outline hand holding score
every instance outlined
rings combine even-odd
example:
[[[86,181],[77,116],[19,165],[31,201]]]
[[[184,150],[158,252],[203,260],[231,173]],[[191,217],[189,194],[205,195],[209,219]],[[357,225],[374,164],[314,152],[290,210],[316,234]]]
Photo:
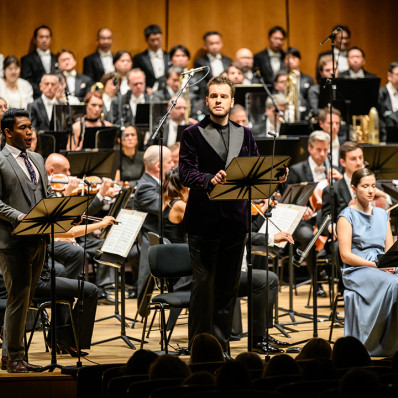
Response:
[[[226,173],[224,170],[220,170],[211,180],[212,185],[223,184],[226,182]]]

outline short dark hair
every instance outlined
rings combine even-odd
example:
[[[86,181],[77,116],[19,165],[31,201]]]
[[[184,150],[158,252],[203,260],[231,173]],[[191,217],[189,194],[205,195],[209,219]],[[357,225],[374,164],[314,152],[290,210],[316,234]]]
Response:
[[[290,54],[291,55],[300,59],[301,59],[301,55],[298,49],[294,47],[289,47],[286,51],[286,55]]]
[[[237,69],[243,74],[244,74],[244,71],[242,67],[235,63],[232,64],[228,67],[227,72],[228,73],[230,68],[233,67]]]
[[[286,38],[286,32],[284,28],[280,26],[275,26],[271,28],[268,33],[268,37],[269,37],[274,34],[274,33],[279,32],[283,35],[284,38]]]
[[[109,72],[111,73],[107,73],[102,76],[100,81],[104,86],[105,88],[106,83],[110,80],[112,80],[117,77],[116,76],[115,72]],[[126,124],[125,125],[126,127]]]
[[[202,38],[204,42],[209,36],[213,35],[217,35],[221,37],[223,36],[217,31],[207,31],[203,36]]]
[[[41,25],[35,29],[33,35],[34,38],[36,38],[39,30],[41,29],[45,29],[49,30],[51,38],[52,36],[52,31],[50,27],[46,25]]]
[[[324,122],[325,122],[327,117],[330,113],[330,111],[328,107],[322,108],[319,112],[318,120]],[[337,109],[333,107],[332,108],[332,115],[336,115],[340,117],[340,121],[342,117],[342,116],[340,111]]]
[[[126,50],[120,50],[114,54],[113,59],[113,64],[115,64],[124,54],[128,54],[132,60],[132,58],[130,52]]]
[[[345,143],[341,145],[339,153],[340,153],[340,159],[344,159],[345,160],[348,152],[351,152],[357,149],[361,149],[359,143],[350,141],[346,141]]]
[[[152,24],[148,26],[144,29],[144,34],[146,39],[148,39],[150,35],[155,34],[161,34],[163,33],[162,30],[159,25],[155,24]]]
[[[230,86],[231,92],[231,98],[234,98],[235,90],[235,85],[230,79],[225,76],[220,75],[212,78],[210,80],[207,84],[206,89],[206,96],[210,95],[209,94],[209,90],[210,86],[215,85],[219,85],[226,84]]]
[[[347,33],[350,38],[351,36],[351,32],[348,26],[339,24],[337,25],[335,25],[332,29],[332,31],[337,30],[335,29],[340,28]]]
[[[392,62],[389,67],[388,71],[389,73],[393,73],[393,71],[397,66],[398,68],[398,62]]]
[[[190,58],[190,53],[188,49],[188,48],[183,45],[175,45],[177,46],[173,46],[170,51],[170,58],[171,60],[177,50],[179,50],[183,51],[188,58]]]
[[[282,76],[288,76],[288,72],[286,70],[282,69],[283,70],[279,70],[276,74],[273,82],[275,83],[278,82],[279,77]]]
[[[28,117],[29,119],[29,114],[26,110],[22,109],[14,108],[9,108],[3,115],[1,119],[1,126],[3,134],[5,134],[5,129],[10,129],[8,130],[13,131],[14,125],[17,117]]]
[[[111,29],[106,27],[100,27],[102,28],[98,29],[97,34],[97,40],[98,40],[100,35],[103,30],[109,30],[112,34],[113,37],[113,33]]]
[[[56,55],[57,62],[59,58],[63,53],[68,53],[72,55],[74,59],[76,59],[75,54],[70,50],[66,48],[59,50],[57,54]]]
[[[351,52],[349,51],[356,50],[360,51],[363,57],[364,58],[365,58],[365,54],[364,52],[360,47],[356,46],[353,46],[348,50],[347,55]]]
[[[20,67],[20,63],[19,59],[16,56],[10,55],[6,57],[3,62],[3,70],[4,70],[11,65],[15,63],[18,67]]]
[[[374,172],[367,168],[363,168],[355,171],[352,176],[351,183],[354,187],[357,187],[360,182],[362,178],[369,176],[376,176],[372,173]]]

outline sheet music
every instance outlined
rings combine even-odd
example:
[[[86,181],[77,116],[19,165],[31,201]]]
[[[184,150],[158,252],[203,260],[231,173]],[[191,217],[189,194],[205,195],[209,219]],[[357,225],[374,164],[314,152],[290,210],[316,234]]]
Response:
[[[113,224],[108,234],[106,239],[101,249],[102,252],[114,254],[126,258],[141,228],[147,214],[147,213],[130,210],[122,209],[116,218],[119,223],[118,225]]]
[[[269,219],[273,221],[268,223],[268,229],[269,235],[274,235],[281,231],[288,232],[291,234],[293,234],[298,224],[302,218],[305,212],[306,208],[305,206],[300,206],[289,204],[278,203],[276,207],[272,211],[272,217]],[[266,226],[266,219],[258,232],[265,234]],[[284,248],[288,242],[282,242],[274,245],[280,248]],[[279,230],[274,226],[276,225],[279,229]]]

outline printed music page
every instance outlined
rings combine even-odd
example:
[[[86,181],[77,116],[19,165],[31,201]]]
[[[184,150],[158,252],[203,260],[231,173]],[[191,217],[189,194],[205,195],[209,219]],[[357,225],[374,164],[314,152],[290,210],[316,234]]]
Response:
[[[289,204],[278,203],[272,211],[272,216],[269,220],[268,227],[269,235],[274,235],[281,231],[288,232],[291,234],[293,234],[303,216],[307,207]],[[265,234],[266,226],[266,219],[258,232]],[[287,242],[282,242],[274,245],[277,247],[282,248],[286,246]]]

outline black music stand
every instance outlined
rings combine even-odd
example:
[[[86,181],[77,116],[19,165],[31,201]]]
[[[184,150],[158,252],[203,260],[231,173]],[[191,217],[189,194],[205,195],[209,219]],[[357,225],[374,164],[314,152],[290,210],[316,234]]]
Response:
[[[290,184],[288,185],[279,203],[294,204],[300,206],[306,206],[312,194],[318,183],[314,182],[302,182],[304,183]]]
[[[397,263],[398,259],[398,241],[396,241],[390,248],[388,251],[383,254],[378,254],[378,259],[376,263],[378,268],[395,267]]]
[[[368,168],[373,171],[377,180],[389,180],[396,179],[398,175],[398,144],[391,144],[387,145],[383,144],[360,144],[363,151],[364,159],[369,163]]]
[[[62,369],[63,367],[57,364],[56,353],[56,287],[54,245],[54,233],[63,233],[69,231],[75,221],[80,218],[93,198],[82,196],[75,196],[73,197],[66,197],[42,199],[26,216],[14,229],[13,234],[21,236],[26,235],[51,235],[51,254],[52,258],[51,275],[51,364],[46,366],[39,370],[41,372],[48,370],[51,372],[57,368]],[[76,341],[78,345],[77,349],[80,350],[80,342]]]
[[[241,157],[233,159],[226,170],[227,178],[227,182],[222,185],[216,185],[211,192],[209,196],[211,200],[248,200],[250,204],[253,199],[268,199],[275,191],[279,184],[279,180],[285,173],[290,160],[290,156],[284,156],[268,157],[262,156],[258,157],[254,156],[252,157]],[[253,318],[252,295],[252,264],[251,255],[252,251],[251,232],[252,219],[251,212],[251,206],[247,206],[248,214],[249,229],[247,262],[248,270],[248,352],[252,351],[253,341],[253,332],[252,328]],[[266,260],[268,266],[268,257]],[[267,242],[268,236],[265,237]]]

